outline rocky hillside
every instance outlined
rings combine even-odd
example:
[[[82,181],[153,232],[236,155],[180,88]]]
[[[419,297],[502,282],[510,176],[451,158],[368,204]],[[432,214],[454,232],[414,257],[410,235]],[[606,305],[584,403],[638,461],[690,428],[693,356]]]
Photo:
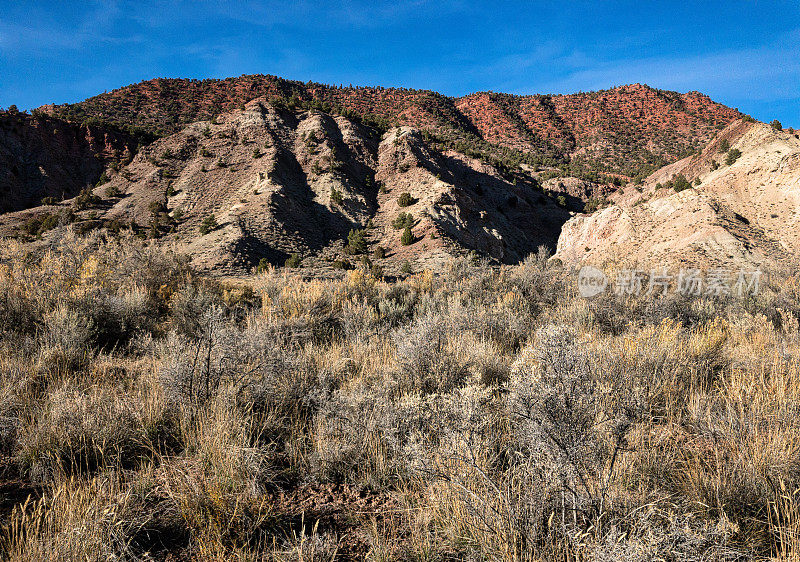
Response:
[[[507,176],[493,166],[459,152],[432,148],[417,129],[397,126],[384,133],[361,122],[316,110],[293,111],[260,98],[213,120],[193,123],[141,149],[127,166],[109,172],[111,180],[69,201],[1,217],[0,232],[11,234],[44,234],[68,221],[82,230],[104,226],[112,230],[131,227],[144,236],[173,243],[190,255],[196,268],[225,272],[244,272],[263,261],[282,265],[291,254],[299,254],[305,266],[321,269],[348,268],[368,258],[390,274],[404,267],[435,267],[450,256],[476,251],[499,262],[516,263],[540,245],[553,245],[569,213],[548,196],[533,178]]]
[[[738,111],[719,105],[697,91],[683,94],[655,89],[637,84],[597,92],[550,96],[512,96],[504,94],[479,93],[456,100],[456,105],[478,128],[482,137],[490,142],[527,152],[556,154],[568,157],[574,171],[600,171],[632,177],[684,156],[710,141],[718,131],[739,115]]]
[[[86,124],[80,125],[37,112],[32,115],[13,111],[0,111],[0,212],[14,211],[37,205],[45,198],[62,199],[72,197],[87,185],[94,185],[107,167],[131,158],[139,140],[131,135],[112,128]]]
[[[598,92],[563,95],[514,96],[505,94],[479,93],[456,99],[430,91],[374,87],[347,87],[289,81],[274,76],[254,75],[218,80],[154,79],[95,96],[79,103],[41,108],[70,122],[82,122],[87,119],[162,136],[176,132],[188,123],[237,109],[255,98],[266,98],[293,107],[312,108],[377,125],[384,129],[395,126],[408,126],[434,135],[460,150],[514,165],[524,161],[535,164],[554,164],[584,173],[600,171],[627,176],[644,175],[703,146],[722,128],[741,114],[696,92],[681,94],[638,85],[626,86]]]
[[[642,186],[628,188],[614,195],[616,203],[593,214],[576,216],[565,224],[558,243],[558,256],[564,260],[597,263],[681,263],[704,266],[725,265],[760,265],[796,263],[800,248],[800,140],[797,133],[777,130],[765,124],[738,120],[724,130],[699,153],[659,170],[646,179]]]
[[[540,245],[556,247],[562,260],[597,261],[619,258],[645,261],[671,258],[695,262],[737,261],[755,264],[785,257],[798,249],[793,234],[781,230],[797,221],[795,206],[797,137],[754,122],[698,93],[679,94],[636,85],[574,95],[516,96],[487,92],[454,99],[431,91],[324,85],[258,75],[220,80],[156,79],[112,91],[75,104],[43,107],[29,115],[13,111],[0,113],[0,207],[0,234],[47,242],[69,223],[82,231],[103,227],[113,232],[130,229],[138,235],[176,245],[201,269],[233,273],[248,271],[259,264],[283,264],[290,256],[319,271],[348,268],[362,262],[390,273],[438,266],[450,257],[474,251],[499,263],[517,263]],[[728,164],[729,149],[743,153]]]

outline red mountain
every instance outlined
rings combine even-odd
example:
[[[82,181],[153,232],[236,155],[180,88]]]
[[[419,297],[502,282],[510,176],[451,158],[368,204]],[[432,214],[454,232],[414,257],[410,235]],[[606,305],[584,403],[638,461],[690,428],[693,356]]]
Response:
[[[48,106],[42,109],[68,121],[108,124],[118,128],[162,136],[180,130],[184,125],[241,107],[252,99],[264,97],[292,107],[310,107],[363,120],[383,127],[407,125],[432,134],[439,141],[450,145],[457,144],[506,163],[554,164],[571,167],[574,172],[600,171],[627,176],[643,175],[698,149],[741,113],[696,92],[681,94],[636,84],[590,93],[520,96],[487,92],[454,99],[431,91],[376,87],[343,87],[293,81],[265,75],[251,75],[221,80],[154,79],[101,94],[75,104]]]

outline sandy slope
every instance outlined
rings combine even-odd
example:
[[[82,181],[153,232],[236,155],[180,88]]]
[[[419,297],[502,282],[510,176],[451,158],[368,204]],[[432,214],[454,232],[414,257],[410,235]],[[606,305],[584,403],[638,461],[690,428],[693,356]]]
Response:
[[[700,153],[661,169],[647,179],[641,193],[630,186],[616,197],[616,204],[589,215],[578,215],[565,224],[558,242],[557,254],[562,260],[598,263],[621,261],[632,263],[683,263],[704,266],[739,264],[743,265],[785,263],[796,259],[800,249],[800,141],[794,133],[774,130],[766,124],[737,121],[729,126]],[[693,183],[693,187],[679,193],[656,186],[670,180],[676,174],[683,174]],[[720,152],[720,144],[724,139],[743,154],[731,166],[725,163],[726,154]],[[700,179],[700,185],[694,185],[695,177]]]

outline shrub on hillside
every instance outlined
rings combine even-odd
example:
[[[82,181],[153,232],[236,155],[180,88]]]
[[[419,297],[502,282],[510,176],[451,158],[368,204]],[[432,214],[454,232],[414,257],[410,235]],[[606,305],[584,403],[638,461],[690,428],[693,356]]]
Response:
[[[400,240],[402,245],[409,245],[413,243],[415,239],[410,226],[405,226],[403,233]]]
[[[37,215],[27,220],[23,226],[23,230],[27,233],[33,236],[40,235],[59,226],[60,220],[60,215],[45,213],[47,214]]]
[[[271,266],[271,264],[267,258],[260,258],[256,268],[256,273],[260,274],[265,272],[269,270]]]
[[[96,181],[95,187],[98,187],[104,184],[109,182],[110,180],[109,176],[107,175],[105,171],[101,174],[101,175],[97,182]]]
[[[72,208],[77,211],[84,210],[101,202],[100,198],[94,194],[92,188],[86,186],[73,201]]]
[[[742,154],[740,150],[731,147],[727,153],[725,163],[726,161],[726,165],[731,165],[736,162],[741,155]]]
[[[399,207],[407,207],[416,203],[416,199],[412,197],[410,193],[404,192],[400,194],[397,200]]]
[[[350,270],[355,269],[353,265],[349,260],[345,259],[337,259],[332,262],[332,268],[340,270]]]
[[[205,235],[215,230],[219,227],[216,218],[214,214],[211,214],[204,218],[199,228],[200,235]]]
[[[117,198],[121,196],[122,194],[118,187],[114,185],[111,185],[106,188],[104,194],[105,192],[106,197],[113,198]]]
[[[395,335],[399,368],[396,378],[397,383],[404,392],[427,394],[435,392],[448,392],[465,385],[471,373],[472,360],[464,338],[460,336],[457,320],[450,318],[436,318],[428,316],[419,318],[406,328],[400,329]]]
[[[598,198],[593,196],[588,198],[584,205],[583,213],[592,213],[598,210],[604,206],[608,206],[608,201],[604,198]]]
[[[392,227],[397,230],[403,229],[407,227],[413,227],[414,223],[414,218],[412,214],[404,212],[400,212],[395,218],[392,222]]]
[[[691,184],[683,174],[676,174],[671,181],[674,191],[679,192],[683,191],[687,189],[691,188]]]
[[[614,466],[626,449],[626,436],[640,415],[636,408],[631,408],[626,404],[618,410],[614,401],[606,401],[598,390],[598,367],[587,353],[581,349],[573,332],[562,327],[550,326],[537,331],[535,345],[517,361],[511,386],[510,407],[519,431],[519,437],[531,450],[542,449],[548,462],[561,467],[555,470],[568,476],[564,486],[569,492],[571,506],[590,521],[602,513],[612,487],[611,480],[615,477]],[[585,485],[594,475],[599,476],[598,487]],[[611,422],[605,429],[596,424],[599,418]],[[602,430],[610,431],[610,440],[603,435]],[[536,374],[528,371],[535,366]]]
[[[353,255],[366,253],[367,249],[366,234],[366,229],[351,229],[348,234],[347,243],[345,247],[346,253]]]
[[[193,339],[200,339],[207,333],[209,320],[208,311],[221,306],[219,298],[204,288],[193,285],[187,285],[176,291],[170,300],[169,307],[171,329],[181,336]]]
[[[95,310],[84,311],[74,310],[62,303],[55,309],[45,315],[43,319],[44,329],[40,337],[40,358],[43,367],[49,371],[60,373],[70,373],[80,369],[88,363],[92,352],[92,345],[97,335],[97,327],[89,314]]]

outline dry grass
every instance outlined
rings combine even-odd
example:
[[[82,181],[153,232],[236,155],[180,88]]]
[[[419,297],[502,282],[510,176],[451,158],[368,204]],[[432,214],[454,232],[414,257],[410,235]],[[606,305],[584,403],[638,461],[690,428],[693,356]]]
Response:
[[[569,272],[539,256],[501,271],[460,261],[438,278],[427,272],[390,284],[357,269],[338,281],[303,281],[284,272],[268,271],[245,286],[229,287],[193,277],[177,258],[132,240],[110,241],[96,236],[70,239],[38,256],[11,242],[0,248],[0,503],[3,515],[2,556],[9,560],[193,559],[206,560],[663,560],[797,559],[800,555],[800,293],[796,277],[773,278],[757,298],[747,299],[602,296],[590,301],[576,297]]]
[[[5,558],[16,561],[106,560],[118,557],[127,557],[130,553],[130,539],[140,522],[132,511],[131,492],[121,488],[119,480],[113,474],[84,481],[72,479],[55,486],[44,498],[33,501],[29,500],[15,507],[6,528],[6,536],[3,544]]]

